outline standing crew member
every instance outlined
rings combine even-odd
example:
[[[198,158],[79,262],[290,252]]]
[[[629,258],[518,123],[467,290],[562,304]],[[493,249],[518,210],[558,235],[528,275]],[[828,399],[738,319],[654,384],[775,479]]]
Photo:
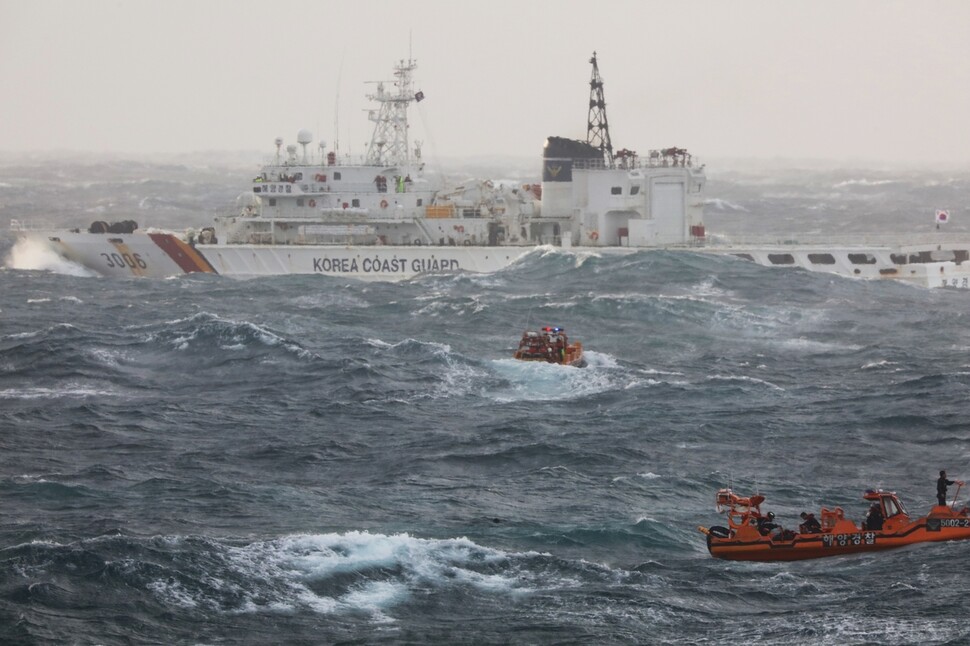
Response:
[[[937,482],[937,492],[938,504],[942,506],[946,506],[947,488],[948,485],[956,484],[963,486],[963,481],[952,481],[947,479],[945,470],[940,470],[940,477]]]

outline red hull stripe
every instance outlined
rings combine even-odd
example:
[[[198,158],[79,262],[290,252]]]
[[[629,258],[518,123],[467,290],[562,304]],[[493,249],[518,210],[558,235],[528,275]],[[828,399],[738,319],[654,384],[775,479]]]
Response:
[[[207,260],[192,247],[181,240],[170,234],[154,233],[149,233],[150,238],[186,273],[202,272],[207,273],[218,273]]]

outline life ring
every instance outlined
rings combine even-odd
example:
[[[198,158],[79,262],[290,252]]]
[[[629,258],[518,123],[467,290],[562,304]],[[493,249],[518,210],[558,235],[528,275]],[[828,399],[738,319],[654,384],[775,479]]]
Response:
[[[462,243],[463,246],[471,246],[472,242],[468,239],[464,239]]]
[[[594,231],[589,234],[590,239],[596,241],[594,240],[598,240],[599,236],[597,231]]]
[[[455,228],[458,233],[464,233],[464,227],[461,225],[459,225],[455,227]]]
[[[388,207],[388,203],[387,200],[383,200],[383,198],[380,203],[381,208],[385,209]]]
[[[316,203],[314,199],[310,199],[308,203],[309,207],[313,208],[314,207],[316,206]]]
[[[328,177],[324,174],[317,174],[316,173],[315,178],[317,182],[326,182]]]

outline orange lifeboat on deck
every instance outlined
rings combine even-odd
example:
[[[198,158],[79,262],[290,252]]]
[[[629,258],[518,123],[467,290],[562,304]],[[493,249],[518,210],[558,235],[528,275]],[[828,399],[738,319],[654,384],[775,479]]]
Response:
[[[869,514],[860,526],[845,517],[842,508],[821,508],[820,523],[803,523],[797,531],[787,530],[774,523],[773,514],[762,514],[761,505],[765,499],[762,495],[739,497],[729,489],[721,489],[716,494],[717,511],[726,515],[728,526],[698,527],[706,535],[709,552],[714,557],[732,560],[761,561],[792,561],[890,549],[921,543],[970,539],[970,517],[967,506],[957,511],[954,504],[933,506],[926,516],[911,519],[895,492],[868,489],[862,497],[872,503]]]
[[[538,361],[584,368],[587,364],[583,356],[583,348],[580,342],[570,343],[566,334],[564,328],[547,326],[538,331],[528,331],[524,332],[518,348],[513,355],[515,359],[526,361]]]

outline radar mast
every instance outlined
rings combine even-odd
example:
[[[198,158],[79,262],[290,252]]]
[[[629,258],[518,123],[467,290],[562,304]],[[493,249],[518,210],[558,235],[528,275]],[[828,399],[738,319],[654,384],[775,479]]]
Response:
[[[370,165],[383,166],[407,166],[409,162],[408,129],[407,110],[411,101],[419,101],[424,97],[421,92],[413,94],[411,73],[418,66],[412,58],[405,61],[401,60],[394,69],[396,92],[385,90],[383,81],[378,83],[376,93],[368,95],[368,98],[381,104],[379,110],[369,112],[369,119],[375,123],[373,134],[367,151],[366,163]]]
[[[591,59],[592,69],[590,84],[590,94],[587,139],[587,143],[599,149],[603,155],[604,162],[607,168],[614,168],[613,148],[611,143],[606,112],[606,106],[603,89],[603,81],[600,77],[595,50]]]

